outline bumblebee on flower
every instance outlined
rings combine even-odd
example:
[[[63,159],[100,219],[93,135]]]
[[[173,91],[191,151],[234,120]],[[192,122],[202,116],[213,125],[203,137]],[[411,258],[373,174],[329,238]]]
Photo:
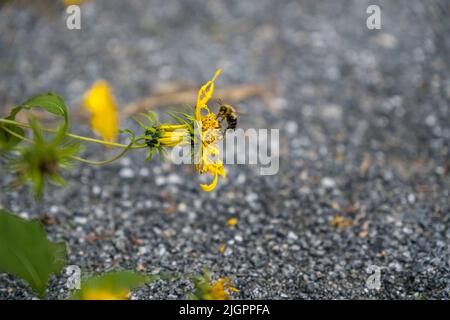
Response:
[[[200,188],[207,192],[214,190],[217,185],[220,176],[226,179],[226,172],[223,164],[220,158],[218,142],[223,139],[223,132],[218,117],[215,113],[211,112],[207,104],[212,96],[214,88],[214,82],[220,73],[220,68],[211,80],[201,87],[198,93],[197,101],[193,115],[185,113],[174,113],[170,114],[177,124],[160,123],[156,121],[153,113],[140,114],[149,120],[149,125],[143,124],[139,119],[135,119],[145,131],[145,136],[141,137],[150,149],[149,158],[151,158],[155,151],[163,153],[165,148],[171,148],[182,145],[190,144],[192,152],[191,155],[196,171],[200,174],[209,174],[214,178],[210,184],[201,184]]]
[[[213,177],[213,181],[209,184],[200,184],[201,189],[207,192],[213,191],[218,182],[219,176],[226,178],[226,172],[222,162],[219,158],[219,152],[218,141],[223,138],[223,136],[219,122],[217,118],[216,114],[212,113],[206,104],[212,96],[215,84],[214,82],[221,72],[221,68],[216,72],[213,78],[209,81],[199,90],[195,112],[195,119],[199,132],[200,143],[199,158],[196,157],[195,166],[196,170],[201,174],[211,174]]]

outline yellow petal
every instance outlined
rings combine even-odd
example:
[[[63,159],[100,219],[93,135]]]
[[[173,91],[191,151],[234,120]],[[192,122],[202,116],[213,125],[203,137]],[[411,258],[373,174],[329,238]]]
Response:
[[[185,124],[174,125],[172,124],[162,124],[157,127],[161,130],[168,131],[173,131],[183,129],[187,130],[188,128],[189,127]]]
[[[119,122],[118,109],[111,89],[108,83],[104,80],[100,80],[93,84],[93,85],[85,94],[83,100],[83,105],[91,114],[91,128],[106,141],[115,142],[119,129]]]
[[[206,104],[212,96],[214,88],[214,82],[221,72],[221,69],[218,69],[215,74],[213,78],[204,85],[203,85],[199,91],[197,100],[195,116],[196,120],[200,120],[201,116],[201,113],[202,109],[207,109]]]
[[[218,174],[215,174],[214,177],[214,179],[211,184],[207,185],[205,184],[201,184],[200,187],[203,191],[207,192],[211,192],[216,187],[218,180]]]

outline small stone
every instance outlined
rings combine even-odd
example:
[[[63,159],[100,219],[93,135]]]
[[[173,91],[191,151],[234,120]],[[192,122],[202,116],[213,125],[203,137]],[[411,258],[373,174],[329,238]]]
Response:
[[[245,198],[247,202],[252,203],[250,202],[254,202],[258,199],[258,195],[257,194],[252,192],[252,193],[247,194]]]
[[[58,213],[59,209],[58,206],[54,205],[53,204],[50,208],[50,210],[49,210],[51,214],[54,214]]]
[[[231,248],[227,247],[224,252],[224,256],[230,256],[233,252],[233,250]]]
[[[88,218],[84,217],[75,217],[74,220],[77,224],[82,224],[82,225],[87,223],[88,222]]]
[[[94,195],[98,195],[100,194],[102,190],[100,186],[96,185],[92,187],[92,192]]]
[[[237,184],[244,184],[246,180],[246,176],[243,174],[239,174],[236,180]]]
[[[425,119],[426,126],[427,125],[431,127],[435,125],[436,123],[436,117],[433,115],[428,115]]]
[[[139,247],[138,251],[138,255],[142,256],[148,253],[148,251],[147,247],[143,246],[144,247]]]
[[[294,121],[288,121],[285,126],[286,132],[290,135],[295,135],[297,132],[298,128],[298,124]]]
[[[297,240],[298,238],[298,237],[294,232],[290,231],[288,233],[288,239],[293,240]]]
[[[155,182],[157,186],[161,186],[166,184],[166,178],[162,176],[160,176],[156,178],[155,181]]]
[[[186,212],[187,208],[187,205],[184,203],[182,202],[178,204],[178,211],[181,212]]]
[[[387,49],[394,49],[397,45],[398,41],[396,37],[391,34],[387,33],[381,33],[374,39],[376,43],[383,47]]]
[[[157,254],[159,256],[163,256],[165,255],[167,250],[166,249],[164,246],[160,246],[158,249]]]
[[[129,167],[131,165],[131,161],[130,158],[126,157],[125,157],[121,159],[120,158],[120,162],[121,166],[125,167]]]
[[[330,120],[339,120],[342,116],[342,107],[338,105],[330,104],[331,105],[327,105],[323,106],[322,111],[322,116]]]
[[[121,178],[126,179],[130,179],[134,178],[135,174],[133,169],[129,168],[122,168],[119,174]]]
[[[149,172],[148,168],[141,168],[139,171],[139,176],[143,177],[147,177],[149,176]]]
[[[152,206],[152,201],[150,200],[145,200],[144,205],[145,208],[151,208]]]
[[[128,200],[122,202],[122,206],[126,208],[129,208],[133,206],[133,202]]]
[[[98,218],[100,218],[104,216],[104,210],[100,208],[95,208],[94,211],[95,216]]]
[[[170,184],[181,184],[182,180],[179,175],[172,174],[168,176],[167,181]]]
[[[333,179],[329,177],[324,177],[323,179],[322,177],[321,183],[324,188],[331,188],[335,187],[336,184],[334,179]]]
[[[19,216],[24,219],[28,219],[29,217],[29,216],[28,212],[23,212],[19,213]]]
[[[172,229],[166,229],[168,230],[164,230],[163,233],[166,238],[170,238],[174,236],[177,233]]]

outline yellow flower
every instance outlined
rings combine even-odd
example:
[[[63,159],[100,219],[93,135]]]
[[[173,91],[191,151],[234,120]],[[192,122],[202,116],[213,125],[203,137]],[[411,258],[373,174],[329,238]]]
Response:
[[[200,129],[201,151],[201,155],[198,163],[196,163],[196,170],[201,174],[208,173],[214,176],[213,180],[210,185],[204,184],[200,185],[201,189],[207,192],[212,191],[217,185],[219,175],[225,178],[226,174],[223,164],[218,158],[219,157],[218,140],[222,137],[219,123],[215,114],[209,111],[207,104],[213,93],[214,87],[214,82],[222,70],[218,69],[213,78],[204,85],[203,85],[199,91],[195,112],[195,119]]]
[[[129,298],[129,294],[130,292],[126,290],[122,290],[118,292],[113,292],[100,289],[92,289],[85,292],[84,292],[82,296],[82,300],[128,300]]]
[[[219,253],[223,254],[225,252],[226,246],[225,244],[221,244],[218,249]]]
[[[111,88],[107,82],[103,80],[100,80],[93,84],[93,85],[85,94],[83,100],[83,105],[91,114],[91,128],[101,136],[105,141],[114,142],[119,131],[119,122],[118,109]]]

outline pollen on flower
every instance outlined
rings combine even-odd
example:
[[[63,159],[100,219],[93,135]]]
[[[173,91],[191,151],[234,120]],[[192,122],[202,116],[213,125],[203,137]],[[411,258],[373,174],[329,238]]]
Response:
[[[91,88],[85,93],[83,100],[83,105],[91,114],[91,119],[90,124],[92,129],[106,141],[113,142],[115,141],[119,130],[119,118],[117,105],[110,86],[105,80],[100,80],[93,84]]]

